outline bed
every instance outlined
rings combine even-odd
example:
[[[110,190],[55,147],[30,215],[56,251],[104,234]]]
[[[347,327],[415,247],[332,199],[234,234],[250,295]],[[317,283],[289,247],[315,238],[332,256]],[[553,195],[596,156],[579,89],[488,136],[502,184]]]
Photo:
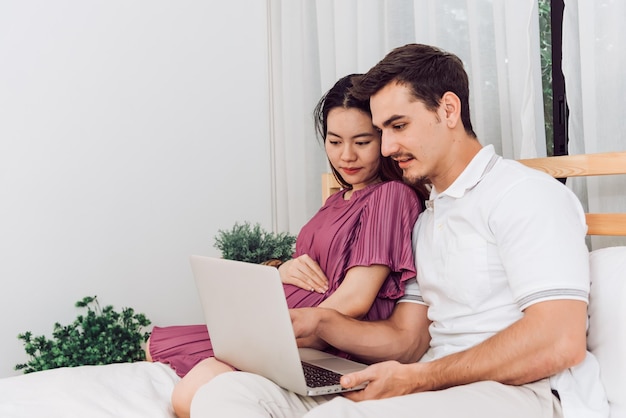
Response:
[[[129,363],[56,369],[0,379],[0,417],[5,418],[74,417],[175,418],[170,402],[171,391],[179,379],[169,367],[160,363],[139,362]],[[626,280],[623,276],[626,269],[626,247],[612,247],[591,251],[590,258],[592,283],[589,310],[588,348],[596,355],[600,363],[602,378],[611,407],[611,418],[626,418],[626,323]],[[626,152],[519,160],[524,164],[546,172],[557,178],[577,176],[626,174]],[[626,235],[626,213],[596,214],[587,214],[588,234],[611,235]],[[322,194],[324,199],[340,189],[332,174],[324,174],[322,180]]]

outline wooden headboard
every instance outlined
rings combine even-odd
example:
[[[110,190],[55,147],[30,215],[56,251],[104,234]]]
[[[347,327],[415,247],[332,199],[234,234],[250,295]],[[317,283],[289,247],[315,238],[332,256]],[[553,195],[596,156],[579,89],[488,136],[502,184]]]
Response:
[[[545,172],[556,178],[626,174],[626,151],[620,152],[588,154],[527,159],[521,159],[520,162],[528,166]],[[586,217],[589,235],[599,235],[626,236],[626,213],[587,213]],[[340,186],[332,173],[323,173],[322,178],[322,195],[323,203],[332,194],[340,190]]]

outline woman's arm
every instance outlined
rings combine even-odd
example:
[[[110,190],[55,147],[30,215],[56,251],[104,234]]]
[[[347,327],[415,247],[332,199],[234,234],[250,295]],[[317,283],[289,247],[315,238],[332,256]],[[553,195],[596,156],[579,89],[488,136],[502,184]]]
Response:
[[[345,316],[358,319],[364,316],[370,309],[381,287],[388,276],[390,271],[389,267],[381,265],[366,266],[356,266],[348,270],[343,281],[336,291],[325,300],[317,307],[332,309]],[[320,349],[326,348],[328,344],[314,334],[307,337],[298,339],[298,345],[302,347],[310,347]]]
[[[374,265],[370,266],[357,266],[350,268],[347,272],[343,281],[336,291],[320,304],[319,307],[334,309],[343,314],[357,319],[363,317],[370,309],[374,301],[384,282],[390,273],[389,267],[382,265]]]

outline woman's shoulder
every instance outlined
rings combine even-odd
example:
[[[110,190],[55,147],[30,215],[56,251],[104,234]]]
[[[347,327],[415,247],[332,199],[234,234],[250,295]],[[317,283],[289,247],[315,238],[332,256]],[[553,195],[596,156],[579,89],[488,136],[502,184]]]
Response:
[[[387,181],[378,184],[378,187],[374,189],[372,194],[380,195],[382,194],[391,195],[404,195],[412,197],[416,199],[418,198],[414,190],[408,185],[401,181],[395,180]]]
[[[375,185],[369,194],[363,201],[363,206],[369,208],[369,214],[375,217],[381,217],[388,220],[392,224],[401,224],[405,221],[413,223],[416,219],[421,211],[421,203],[415,191],[408,185],[400,181],[393,180],[380,183]]]

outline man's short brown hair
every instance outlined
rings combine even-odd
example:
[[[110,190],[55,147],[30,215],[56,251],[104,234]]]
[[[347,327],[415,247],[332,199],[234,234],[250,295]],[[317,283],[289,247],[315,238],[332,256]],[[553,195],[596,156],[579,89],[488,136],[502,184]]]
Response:
[[[407,86],[416,99],[424,103],[428,110],[434,111],[439,107],[441,99],[446,92],[451,92],[459,97],[461,104],[461,119],[465,130],[470,136],[475,137],[470,119],[469,98],[469,86],[468,77],[461,60],[455,55],[432,46],[420,44],[408,44],[401,47],[395,48],[365,74],[355,79],[351,92],[356,97],[364,100],[369,98],[391,82]]]

